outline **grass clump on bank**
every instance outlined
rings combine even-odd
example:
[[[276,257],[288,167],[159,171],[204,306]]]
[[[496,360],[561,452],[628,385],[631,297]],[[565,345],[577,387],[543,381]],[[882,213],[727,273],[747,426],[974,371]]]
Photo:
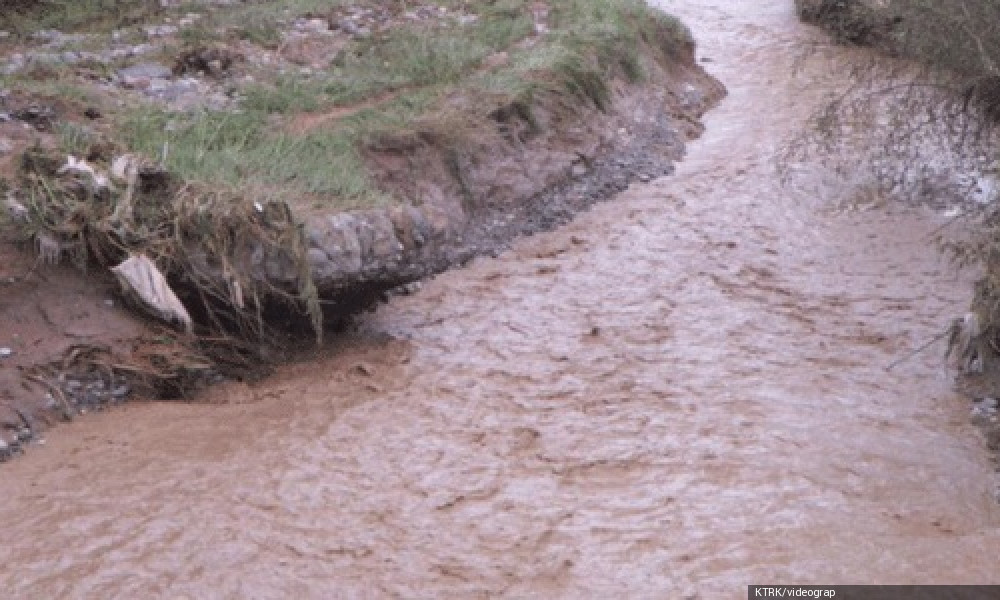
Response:
[[[163,13],[159,0],[0,0],[0,29],[23,35],[46,29],[55,29],[63,31],[74,31],[82,29],[112,29],[138,23]]]
[[[188,290],[206,332],[241,330],[261,336],[272,299],[296,305],[318,334],[322,331],[320,302],[309,272],[301,218],[314,211],[331,212],[409,201],[380,186],[366,165],[366,155],[384,139],[409,138],[432,139],[442,153],[457,158],[479,141],[484,127],[499,127],[491,115],[504,108],[537,130],[531,106],[541,94],[556,94],[574,111],[610,110],[612,80],[642,81],[648,60],[666,63],[689,56],[693,43],[686,27],[639,0],[554,0],[546,4],[517,0],[477,3],[443,1],[418,5],[425,16],[410,18],[413,2],[297,0],[289,3],[251,2],[204,12],[193,31],[178,33],[178,50],[231,44],[243,54],[265,53],[270,63],[246,61],[235,71],[203,76],[233,99],[229,108],[172,108],[130,98],[124,110],[105,103],[100,124],[60,122],[55,131],[64,153],[94,157],[93,164],[110,172],[113,158],[88,149],[99,142],[145,158],[145,170],[102,191],[83,181],[64,182],[52,169],[24,164],[21,185],[33,235],[59,250],[68,248],[105,267],[136,253],[150,255],[174,283]],[[297,18],[334,22],[360,7],[381,18],[379,27],[347,36],[345,24],[323,37],[324,43],[339,44],[336,56],[322,65],[299,69],[280,62],[287,32],[267,28],[270,17],[288,27]],[[55,81],[72,87],[81,75],[68,68]],[[84,13],[71,17],[63,15],[81,29],[94,24]],[[290,275],[277,284],[260,274],[265,271]],[[37,85],[15,75],[15,85]],[[197,3],[177,10],[198,10]]]
[[[390,200],[369,177],[362,158],[365,142],[388,132],[416,129],[433,121],[440,127],[454,130],[441,120],[441,99],[458,94],[489,95],[494,103],[530,102],[531,93],[543,88],[569,92],[605,110],[610,107],[609,78],[621,73],[634,82],[642,79],[641,45],[653,45],[668,59],[692,42],[686,29],[675,20],[633,0],[613,4],[594,0],[568,0],[552,3],[546,34],[537,37],[530,2],[508,0],[476,7],[471,24],[427,25],[394,28],[383,34],[352,41],[328,69],[304,78],[289,74],[239,87],[239,110],[177,114],[140,108],[122,119],[120,133],[127,146],[155,157],[165,152],[167,168],[186,180],[241,185],[248,194],[294,202],[302,198],[315,207],[344,208],[381,204]],[[488,69],[483,62],[502,53],[504,65]],[[475,113],[451,116],[461,120],[482,118]],[[316,123],[306,131],[295,124]],[[496,107],[479,107],[484,114]]]

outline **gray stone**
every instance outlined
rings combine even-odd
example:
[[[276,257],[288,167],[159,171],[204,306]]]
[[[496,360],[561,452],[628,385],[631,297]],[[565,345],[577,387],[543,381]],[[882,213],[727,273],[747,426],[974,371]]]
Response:
[[[362,268],[368,266],[372,263],[373,255],[372,249],[374,245],[375,234],[371,225],[365,218],[358,218],[356,221],[356,230],[362,264]]]
[[[114,48],[107,52],[108,59],[119,59],[135,57],[148,53],[155,48],[152,44],[145,43],[133,46],[132,45]]]
[[[141,79],[160,79],[172,77],[172,72],[170,68],[164,65],[157,63],[141,63],[118,70],[118,76],[122,79],[126,81],[130,79],[136,80]]]
[[[392,208],[388,214],[394,228],[396,237],[402,245],[403,251],[414,251],[424,246],[432,235],[431,227],[420,210],[410,205],[406,205]]]
[[[143,27],[143,29],[147,36],[152,37],[162,37],[172,35],[178,32],[178,27],[171,25],[151,25]]]
[[[47,30],[43,29],[35,32],[30,36],[34,39],[48,43],[52,43],[60,40],[65,36],[62,32],[52,29]]]
[[[325,252],[321,249],[317,247],[311,247],[307,252],[307,257],[313,277],[317,280],[328,280],[336,275],[332,262]]]
[[[265,255],[264,270],[266,275],[269,280],[276,282],[292,283],[296,281],[298,276],[298,270],[293,260],[289,256],[282,252],[272,252]]]
[[[20,53],[15,53],[8,56],[4,65],[0,69],[4,74],[12,74],[26,67],[27,61],[24,55]]]
[[[684,86],[681,99],[682,107],[687,110],[695,110],[699,108],[704,104],[706,99],[704,94],[696,87],[689,83]]]
[[[14,147],[12,142],[8,139],[4,138],[0,138],[0,156],[8,154],[12,151]]]
[[[314,247],[320,253],[310,252],[309,255],[314,272],[318,279],[326,279],[359,273],[362,267],[362,250],[359,240],[357,219],[352,215],[344,213],[331,216],[320,222],[317,227],[311,228],[308,235]]]
[[[306,20],[303,24],[303,29],[305,29],[316,32],[324,32],[329,31],[329,22],[325,19],[313,18]]]
[[[366,268],[382,268],[398,262],[402,257],[404,246],[396,237],[394,225],[388,214],[384,211],[372,211],[365,215],[365,220],[371,232],[370,245],[364,254]]]
[[[337,24],[338,28],[349,35],[357,35],[361,32],[361,28],[352,20],[346,19],[341,19]]]
[[[26,58],[27,63],[38,65],[59,65],[64,63],[64,58],[62,53],[50,52],[32,52],[27,55]]]

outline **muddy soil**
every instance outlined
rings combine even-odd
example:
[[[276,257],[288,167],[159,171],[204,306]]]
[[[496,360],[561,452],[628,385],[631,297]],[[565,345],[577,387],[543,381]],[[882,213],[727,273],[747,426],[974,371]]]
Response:
[[[933,211],[892,203],[857,211],[852,190],[804,165],[790,187],[779,186],[771,157],[829,91],[842,86],[853,50],[824,45],[821,34],[796,22],[791,0],[676,0],[666,5],[693,27],[706,65],[727,85],[731,96],[707,117],[707,130],[672,176],[632,187],[613,203],[599,205],[561,229],[520,241],[507,253],[437,277],[411,296],[396,298],[312,360],[288,367],[263,384],[217,386],[210,405],[134,404],[62,429],[47,445],[2,469],[0,587],[27,597],[128,597],[743,598],[748,582],[1000,583],[993,550],[1000,541],[1000,516],[986,444],[970,421],[968,402],[954,393],[938,347],[888,371],[885,366],[935,335],[968,306],[971,274],[955,274],[929,240],[944,218]],[[802,59],[806,42],[819,42],[820,50]]]

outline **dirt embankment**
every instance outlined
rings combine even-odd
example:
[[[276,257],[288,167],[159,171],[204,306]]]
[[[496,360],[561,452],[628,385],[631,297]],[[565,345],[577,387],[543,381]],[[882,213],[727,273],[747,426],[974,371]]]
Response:
[[[628,187],[633,181],[646,180],[670,172],[672,162],[681,158],[686,142],[701,133],[700,116],[724,95],[724,89],[693,62],[693,47],[688,47],[670,64],[647,60],[647,81],[637,86],[617,77],[609,82],[612,97],[605,108],[579,97],[553,92],[538,95],[530,105],[516,103],[496,109],[475,126],[476,143],[465,152],[455,153],[444,138],[410,133],[382,138],[368,150],[367,158],[379,182],[395,196],[411,199],[407,204],[391,208],[309,216],[307,223],[310,262],[320,296],[334,307],[332,313],[349,313],[353,303],[370,299],[372,291],[384,291],[456,265],[476,255],[500,251],[513,237],[549,229],[590,204]],[[279,281],[283,272],[276,270],[267,274]]]
[[[293,218],[305,243],[311,279],[329,324],[336,323],[400,286],[462,264],[475,255],[499,253],[512,239],[563,224],[579,211],[630,186],[671,172],[687,141],[701,134],[700,116],[724,95],[724,88],[695,64],[693,43],[653,38],[640,43],[641,82],[614,68],[596,91],[549,88],[531,95],[531,102],[512,102],[483,113],[477,121],[465,119],[461,152],[439,128],[429,132],[413,129],[371,140],[364,153],[365,165],[384,192],[404,201],[385,207],[346,211],[325,209],[297,210]],[[131,395],[177,397],[214,378],[256,376],[233,365],[256,364],[258,373],[284,353],[225,338],[222,352],[212,352],[220,339],[202,335],[196,342],[168,328],[139,318],[122,303],[117,286],[107,271],[91,262],[87,271],[44,264],[47,237],[18,242],[15,229],[7,227],[2,242],[0,321],[4,323],[0,346],[9,350],[0,362],[0,456],[7,456],[32,437],[42,424],[119,402]],[[79,117],[75,102],[62,107],[49,96],[43,108],[33,97],[5,89],[0,135],[9,145],[2,158],[8,176],[23,166],[19,152],[42,139],[42,146],[53,146],[53,131]],[[224,264],[245,266],[245,276],[279,288],[296,289],[301,272],[287,254],[259,255],[259,246],[234,247]],[[477,98],[456,95],[446,100],[455,110],[474,115]],[[261,314],[262,318],[284,319],[280,314]],[[351,113],[338,108],[333,120]],[[31,120],[42,109],[43,120]]]

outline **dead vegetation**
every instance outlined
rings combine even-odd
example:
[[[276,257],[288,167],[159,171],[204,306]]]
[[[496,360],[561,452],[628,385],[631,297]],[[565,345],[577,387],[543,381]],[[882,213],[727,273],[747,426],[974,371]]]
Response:
[[[824,110],[814,116],[812,129],[790,147],[784,164],[792,164],[807,156],[819,156],[839,173],[872,181],[885,195],[928,204],[955,216],[940,232],[939,240],[963,266],[976,265],[984,274],[975,286],[972,312],[953,324],[950,349],[965,374],[1000,369],[1000,164],[998,160],[1000,108],[1000,4],[986,0],[961,0],[945,3],[928,0],[796,0],[796,6],[802,18],[826,28],[839,41],[874,46],[884,50],[882,55],[852,66],[854,85],[829,101]],[[995,396],[998,388],[986,392]]]

